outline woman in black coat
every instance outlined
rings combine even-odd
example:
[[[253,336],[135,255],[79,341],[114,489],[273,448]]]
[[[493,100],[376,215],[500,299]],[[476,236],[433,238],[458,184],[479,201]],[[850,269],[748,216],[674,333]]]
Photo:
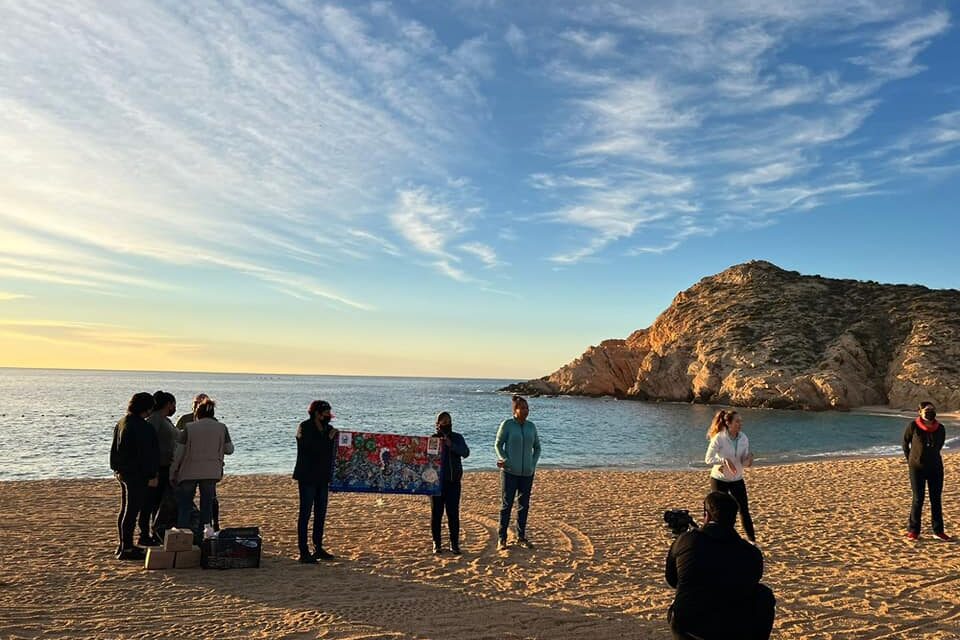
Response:
[[[298,541],[300,555],[299,562],[314,565],[319,559],[328,560],[334,557],[322,547],[325,520],[337,433],[330,423],[333,417],[331,404],[322,400],[315,400],[308,406],[309,419],[299,425],[296,436],[297,446],[297,456],[293,478],[298,481],[299,491]],[[314,521],[312,540],[314,549],[311,554],[307,541],[307,532],[311,511],[313,511]]]
[[[951,541],[952,537],[945,533],[941,499],[944,480],[944,469],[941,450],[945,442],[945,427],[936,420],[936,410],[932,402],[921,402],[918,411],[918,417],[907,425],[903,438],[903,451],[908,463],[912,492],[912,502],[908,526],[907,541],[914,541],[919,538],[921,526],[921,518],[925,489],[929,488],[932,522],[934,537],[942,541]]]
[[[462,459],[469,456],[470,452],[463,436],[452,429],[452,419],[450,413],[441,411],[436,420],[436,432],[435,437],[442,438],[442,461],[441,466],[443,474],[441,481],[441,495],[431,496],[431,531],[433,539],[433,552],[437,554],[442,553],[441,533],[442,515],[446,511],[450,536],[450,548],[452,553],[460,555],[459,536],[459,513],[461,494],[461,483],[463,474]]]

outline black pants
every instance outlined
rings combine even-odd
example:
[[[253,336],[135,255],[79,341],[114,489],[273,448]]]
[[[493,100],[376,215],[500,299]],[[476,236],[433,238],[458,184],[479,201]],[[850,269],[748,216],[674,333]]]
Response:
[[[929,469],[919,469],[911,466],[909,470],[912,493],[912,503],[909,521],[909,531],[919,534],[921,529],[921,517],[926,487],[929,487],[929,493],[931,510],[932,526],[934,533],[944,533],[944,524],[942,510],[942,493],[944,477],[943,468]]]
[[[441,544],[441,526],[443,514],[446,510],[451,545],[459,548],[459,534],[460,524],[459,511],[462,487],[460,482],[443,482],[440,496],[431,496],[431,530],[433,541],[437,545]]]
[[[742,525],[747,538],[752,542],[756,541],[753,522],[749,510],[748,500],[746,488],[743,479],[732,482],[721,481],[711,477],[710,482],[712,490],[730,494],[737,501]]]
[[[717,628],[713,622],[718,618],[708,615],[703,615],[703,611],[692,615],[677,615],[672,605],[668,611],[668,620],[674,640],[768,640],[771,635],[775,617],[775,609],[776,599],[771,589],[765,585],[758,583],[755,588],[753,599],[737,603],[727,614],[735,617],[733,621],[734,630]],[[709,611],[712,605],[708,604],[704,609]]]
[[[310,554],[307,539],[309,521],[312,510],[314,519],[312,541],[315,549],[322,549],[325,519],[328,505],[329,487],[328,482],[312,483],[298,481],[299,495],[298,528],[298,545],[301,555],[305,556]]]
[[[117,521],[117,525],[120,549],[130,549],[134,547],[133,538],[134,532],[139,520],[141,536],[149,536],[149,512],[144,508],[148,489],[146,479],[118,479],[121,489],[120,506]]]
[[[156,519],[166,492],[171,490],[169,483],[169,472],[170,466],[160,467],[158,474],[158,482],[156,487],[147,487],[144,511],[147,515],[148,525],[147,529],[152,535],[157,535]],[[140,520],[140,530],[144,531],[143,520],[143,516],[141,513]]]

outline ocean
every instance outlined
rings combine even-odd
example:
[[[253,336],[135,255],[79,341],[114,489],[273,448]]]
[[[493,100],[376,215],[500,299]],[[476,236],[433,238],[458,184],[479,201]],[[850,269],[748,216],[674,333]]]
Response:
[[[341,430],[431,435],[437,412],[445,410],[453,415],[455,429],[464,434],[472,454],[463,463],[468,470],[495,469],[493,442],[497,427],[511,413],[510,396],[496,390],[515,380],[138,372],[119,371],[0,369],[0,480],[110,477],[108,458],[113,428],[134,392],[163,390],[173,393],[179,402],[176,418],[190,408],[193,395],[203,391],[217,400],[217,417],[228,426],[237,451],[226,459],[226,474],[291,473],[295,457],[295,432],[312,399],[326,399],[334,406],[334,425]],[[546,397],[530,399],[530,419],[537,425],[542,443],[542,468],[704,469],[705,432],[716,407],[675,403],[649,403],[602,398]],[[741,409],[744,427],[759,465],[841,456],[898,456],[905,418],[862,414]],[[957,446],[958,439],[951,428],[947,446]]]

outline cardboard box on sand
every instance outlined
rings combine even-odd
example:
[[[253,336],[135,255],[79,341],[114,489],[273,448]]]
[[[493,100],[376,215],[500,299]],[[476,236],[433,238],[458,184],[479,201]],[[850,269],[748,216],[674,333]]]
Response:
[[[163,547],[148,547],[144,565],[145,569],[183,569],[200,567],[201,551],[199,547],[193,544],[193,532],[186,529],[169,529],[165,534]]]

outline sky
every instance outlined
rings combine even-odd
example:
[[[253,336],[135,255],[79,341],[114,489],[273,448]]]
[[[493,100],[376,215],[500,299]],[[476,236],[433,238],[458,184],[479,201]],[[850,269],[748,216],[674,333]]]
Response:
[[[525,379],[549,374],[593,345],[650,325],[678,292],[734,264],[760,258],[803,274],[960,288],[955,261],[960,179],[960,36],[951,4],[876,0],[503,2],[492,0],[381,2],[108,2],[61,1],[0,3],[0,366],[153,370],[474,377]]]

